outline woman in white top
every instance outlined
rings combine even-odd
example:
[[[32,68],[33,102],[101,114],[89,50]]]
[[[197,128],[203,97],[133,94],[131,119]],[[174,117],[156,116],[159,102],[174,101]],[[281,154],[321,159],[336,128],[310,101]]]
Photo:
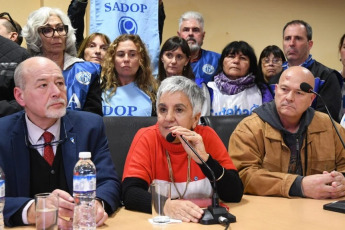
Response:
[[[214,80],[207,84],[211,89],[211,116],[228,115],[250,115],[254,109],[258,107],[265,102],[272,101],[273,97],[268,87],[264,81],[262,76],[257,74],[257,59],[254,50],[247,42],[241,41],[235,41],[230,43],[223,49],[221,57],[219,61],[218,68]]]

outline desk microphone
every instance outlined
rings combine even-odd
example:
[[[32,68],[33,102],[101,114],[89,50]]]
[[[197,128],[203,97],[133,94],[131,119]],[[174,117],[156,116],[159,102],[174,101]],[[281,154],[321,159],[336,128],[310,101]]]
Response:
[[[201,224],[206,225],[217,224],[221,224],[225,223],[226,224],[236,222],[236,217],[228,212],[225,208],[220,206],[219,203],[219,197],[217,191],[216,180],[215,175],[213,171],[209,166],[201,157],[197,152],[183,136],[181,134],[181,138],[199,159],[202,163],[204,165],[205,165],[210,172],[212,176],[213,181],[212,185],[213,189],[212,200],[212,205],[208,206],[208,208],[204,209],[204,213],[202,217],[199,221]],[[173,142],[176,138],[172,133],[170,133],[166,136],[166,140],[169,142]]]
[[[342,144],[344,149],[345,149],[345,144],[336,126],[332,117],[331,116],[327,106],[323,99],[319,94],[314,91],[312,86],[305,82],[302,82],[300,85],[300,89],[305,92],[308,93],[312,93],[318,96],[322,101],[326,109],[328,115],[332,123],[332,124],[335,129],[338,136]]]

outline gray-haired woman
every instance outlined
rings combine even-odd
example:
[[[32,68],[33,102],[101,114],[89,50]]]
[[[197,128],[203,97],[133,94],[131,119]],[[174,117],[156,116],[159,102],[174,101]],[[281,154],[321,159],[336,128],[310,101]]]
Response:
[[[33,56],[44,56],[54,61],[62,69],[67,89],[68,109],[77,110],[83,110],[93,112],[102,115],[101,92],[99,79],[100,73],[100,65],[85,61],[76,57],[75,37],[74,30],[67,15],[57,8],[43,7],[29,14],[27,22],[22,31],[22,35],[26,40],[28,52]]]
[[[223,143],[214,130],[209,127],[198,125],[204,98],[202,90],[198,87],[194,81],[182,76],[172,76],[162,81],[158,91],[156,104],[158,120],[156,125],[141,129],[137,133],[133,141],[126,160],[123,179],[123,196],[125,208],[150,213],[151,211],[151,195],[148,190],[150,184],[159,181],[166,181],[171,182],[171,199],[167,200],[164,209],[166,216],[188,222],[198,222],[204,212],[201,208],[210,204],[213,191],[210,181],[213,180],[211,174],[181,138],[183,136],[209,166],[214,171],[220,199],[229,202],[239,202],[243,194],[243,186],[236,169]],[[175,138],[169,141],[165,140],[171,132]]]

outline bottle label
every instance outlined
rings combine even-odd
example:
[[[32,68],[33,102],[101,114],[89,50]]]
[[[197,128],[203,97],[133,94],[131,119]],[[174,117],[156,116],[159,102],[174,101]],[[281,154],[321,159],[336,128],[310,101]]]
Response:
[[[78,175],[74,175],[73,178],[73,191],[76,192],[86,192],[95,191],[96,189],[96,175],[84,175],[82,176]]]
[[[5,197],[5,180],[0,180],[0,198]]]

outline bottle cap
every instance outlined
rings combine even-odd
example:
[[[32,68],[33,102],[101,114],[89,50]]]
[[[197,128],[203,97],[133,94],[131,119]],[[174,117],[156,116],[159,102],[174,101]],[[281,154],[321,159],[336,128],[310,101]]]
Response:
[[[91,152],[79,152],[79,158],[91,158]]]

